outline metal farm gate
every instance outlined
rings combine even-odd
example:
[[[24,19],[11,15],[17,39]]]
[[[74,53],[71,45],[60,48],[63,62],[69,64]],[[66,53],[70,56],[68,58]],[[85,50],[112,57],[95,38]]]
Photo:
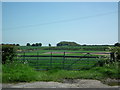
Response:
[[[95,56],[89,53],[83,53],[85,54],[81,56],[77,55],[73,56],[75,55],[70,55],[72,56],[65,54],[68,52],[62,52],[62,54],[60,55],[53,55],[54,52],[50,52],[50,55],[39,55],[37,52],[36,55],[28,55],[24,52],[22,55],[18,55],[17,57],[17,61],[18,60],[22,63],[27,63],[36,70],[52,70],[56,69],[71,70],[78,70],[85,69],[95,66],[101,58],[104,58],[104,56]]]

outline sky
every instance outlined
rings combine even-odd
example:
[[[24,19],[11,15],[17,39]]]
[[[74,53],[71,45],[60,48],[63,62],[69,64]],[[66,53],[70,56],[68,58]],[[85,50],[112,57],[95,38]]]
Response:
[[[85,44],[101,45],[102,44],[106,45],[107,44],[113,44],[117,42],[118,42],[118,3],[116,2],[3,2],[2,5],[2,43],[13,43],[22,45],[26,45],[26,43],[31,43],[29,44],[36,43],[42,43],[43,46],[48,46],[49,42],[52,46],[55,46],[58,42],[63,41],[68,41],[75,42],[82,45]]]

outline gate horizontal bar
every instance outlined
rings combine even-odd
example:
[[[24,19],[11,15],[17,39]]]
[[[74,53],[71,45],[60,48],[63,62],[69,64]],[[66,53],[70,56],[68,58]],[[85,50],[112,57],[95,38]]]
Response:
[[[99,56],[67,56],[55,55],[49,56],[51,55],[18,55],[18,57],[59,57],[72,58],[99,58]]]

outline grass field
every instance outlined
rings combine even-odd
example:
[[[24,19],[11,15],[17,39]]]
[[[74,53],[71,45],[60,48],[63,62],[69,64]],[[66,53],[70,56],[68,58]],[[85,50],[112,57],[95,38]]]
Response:
[[[104,51],[108,50],[108,47],[114,47],[111,45],[89,45],[85,46],[81,45],[82,46],[62,46],[58,47],[60,46],[55,47],[57,46],[47,47],[48,46],[44,47],[32,46],[22,46],[18,47],[19,49],[26,50],[36,49],[39,50],[75,50],[88,51]]]

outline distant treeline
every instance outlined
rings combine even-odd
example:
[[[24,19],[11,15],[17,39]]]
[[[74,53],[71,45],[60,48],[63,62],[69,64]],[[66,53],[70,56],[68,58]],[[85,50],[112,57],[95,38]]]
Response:
[[[90,48],[94,48],[93,47],[93,46],[97,48],[99,47],[97,46],[103,47],[104,50],[104,47],[109,46],[120,46],[120,43],[116,43],[113,45],[86,45],[88,44],[81,45],[77,43],[75,42],[62,41],[62,42],[57,43],[56,46],[58,47],[51,47],[51,44],[48,44],[48,46],[54,49],[59,49],[60,47],[63,48],[67,48],[65,47],[72,48],[70,47],[74,48],[75,46],[75,50],[77,47],[80,47],[82,46],[83,49],[85,47],[86,49],[86,47]],[[41,48],[42,44],[43,43],[32,43],[34,44],[27,43],[26,46],[40,46]],[[3,45],[7,45],[20,46],[20,44],[1,44]],[[83,47],[83,46],[84,46],[84,47]],[[92,46],[92,47],[91,47],[91,46]]]
[[[35,50],[79,50],[83,51],[81,50],[86,51],[106,51],[110,48],[109,47],[119,46],[120,44],[118,43],[113,44],[115,45],[84,45],[70,46],[69,45],[67,46],[62,45],[64,46],[52,46],[50,45],[46,47],[43,47],[42,44],[38,43],[33,44],[29,45],[27,42],[26,46],[20,46],[17,44],[1,44],[4,45],[9,45],[16,46],[18,50],[26,51]]]
[[[42,43],[32,43],[34,44],[27,43],[26,46],[42,46]]]
[[[34,44],[27,43],[26,46],[42,46],[42,43],[32,43]],[[7,45],[16,46],[20,46],[20,44],[6,44],[2,43],[2,45]]]
[[[2,45],[7,45],[16,46],[20,46],[20,44],[6,44],[2,43]]]

